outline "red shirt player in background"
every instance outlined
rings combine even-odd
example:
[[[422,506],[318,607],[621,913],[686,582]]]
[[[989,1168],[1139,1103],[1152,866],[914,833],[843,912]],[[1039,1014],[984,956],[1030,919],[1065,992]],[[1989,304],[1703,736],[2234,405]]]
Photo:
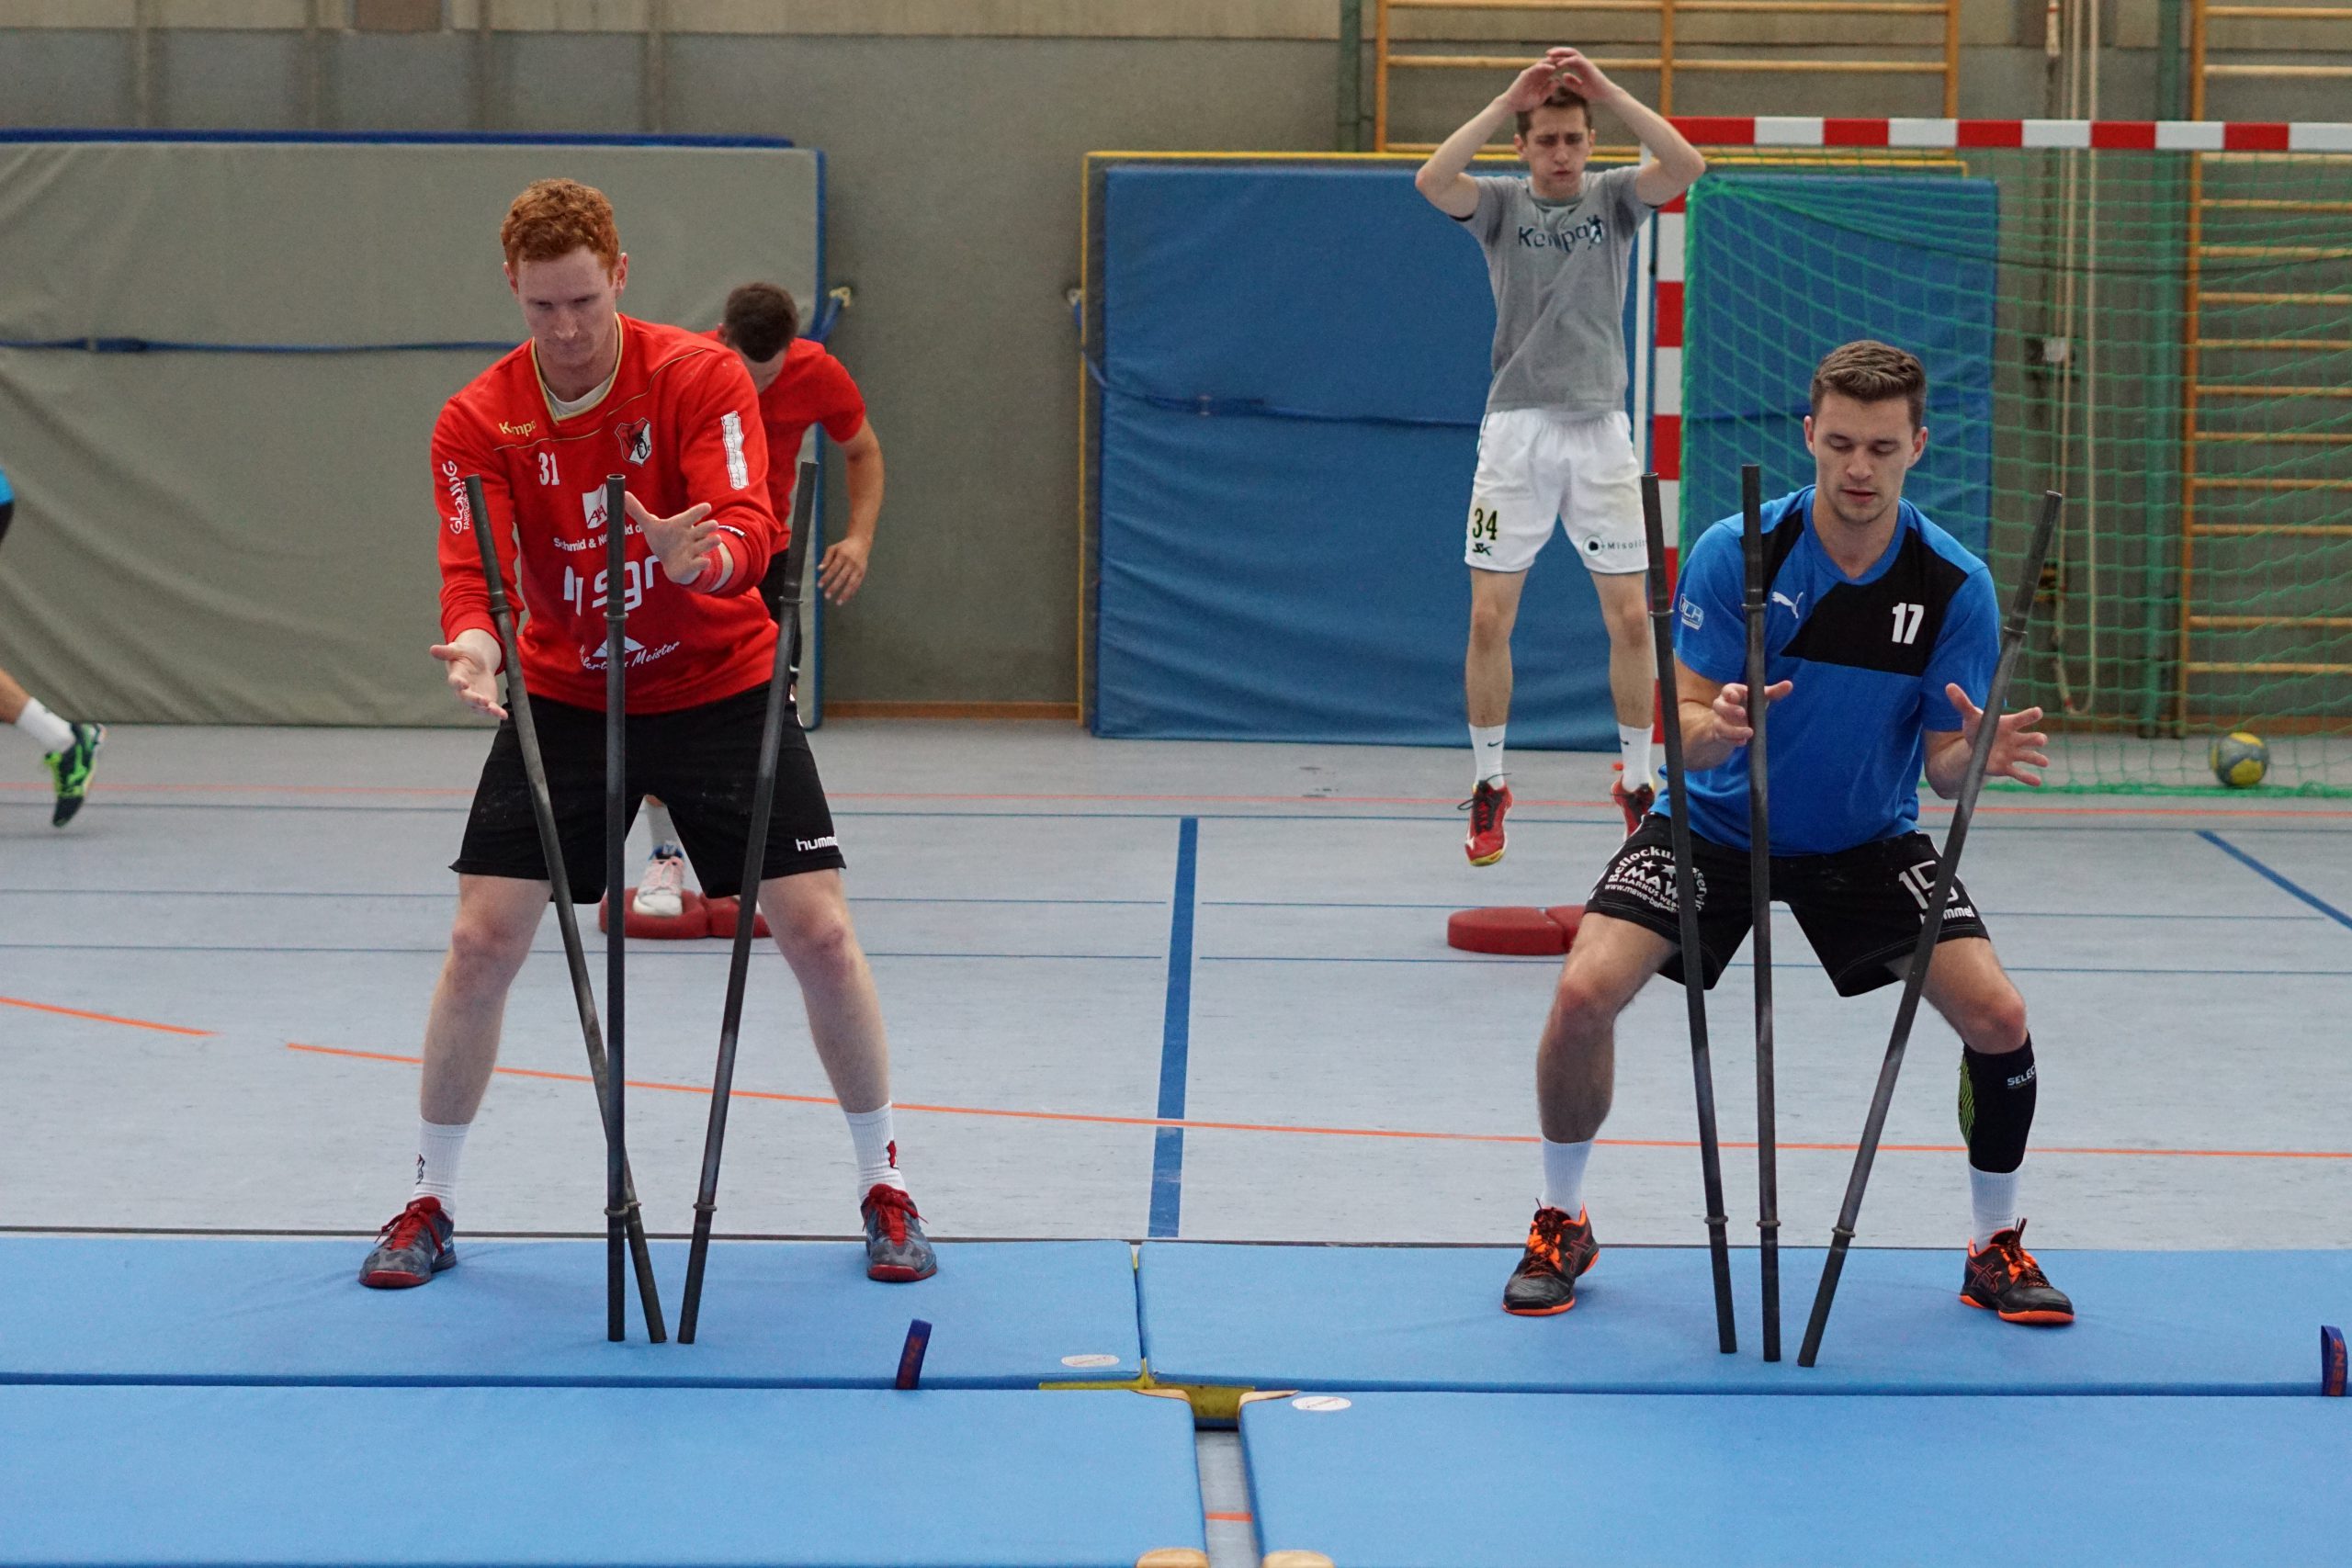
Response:
[[[737,356],[700,335],[619,314],[628,269],[607,198],[575,181],[537,182],[514,201],[500,231],[508,278],[531,335],[446,404],[432,439],[445,642],[432,649],[459,700],[500,719],[458,857],[458,912],[426,1027],[414,1189],[363,1266],[361,1281],[379,1288],[420,1285],[454,1262],[452,1210],[459,1155],[495,1066],[503,1006],[551,896],[514,726],[495,699],[501,657],[471,527],[487,526],[528,618],[518,640],[572,895],[585,904],[602,897],[605,547],[604,475],[628,475],[628,793],[666,796],[705,886],[722,897],[739,891],[776,627],[753,590],[787,539],[767,500],[765,444],[752,383]],[[894,1157],[887,1043],[875,986],[845,905],[837,838],[806,737],[789,714],[776,760],[774,812],[757,900],[802,988],[813,1038],[856,1147],[871,1278],[913,1280],[936,1267]],[[461,481],[481,477],[487,516],[471,517]]]
[[[733,349],[752,375],[770,456],[767,488],[774,514],[790,520],[800,453],[808,432],[819,424],[843,450],[851,516],[845,536],[828,547],[819,567],[820,587],[834,604],[844,604],[857,592],[865,575],[885,486],[881,445],[866,417],[865,400],[846,368],[819,343],[797,337],[799,313],[789,293],[773,283],[752,282],[733,289],[726,303],[722,324],[708,338]],[[662,799],[649,795],[643,804],[651,836],[650,853],[635,893],[635,912],[656,919],[675,918],[684,910],[684,860],[670,813]],[[787,592],[784,555],[778,551],[763,583],[763,597],[775,604]]]

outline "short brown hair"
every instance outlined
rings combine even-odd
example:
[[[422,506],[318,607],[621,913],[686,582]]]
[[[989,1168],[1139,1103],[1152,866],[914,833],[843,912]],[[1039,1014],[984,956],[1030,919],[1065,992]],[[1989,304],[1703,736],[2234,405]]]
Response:
[[[511,267],[524,261],[552,261],[584,246],[596,255],[608,274],[617,265],[620,249],[612,205],[602,191],[571,179],[549,179],[534,182],[513,202],[499,234],[507,264]]]
[[[1582,112],[1588,134],[1591,130],[1592,118],[1589,104],[1584,96],[1563,85],[1555,87],[1538,107],[1544,108],[1577,108]],[[1515,115],[1516,132],[1523,138],[1532,127],[1533,110],[1521,110]]]
[[[1826,394],[1835,392],[1864,403],[1877,403],[1899,397],[1905,399],[1914,430],[1923,425],[1928,377],[1920,361],[1909,352],[1877,340],[1860,340],[1843,344],[1827,355],[1818,365],[1810,388],[1811,412],[1817,415]]]
[[[797,334],[797,309],[788,291],[770,282],[751,282],[734,288],[726,301],[722,328],[726,342],[750,360],[765,361],[783,350]]]

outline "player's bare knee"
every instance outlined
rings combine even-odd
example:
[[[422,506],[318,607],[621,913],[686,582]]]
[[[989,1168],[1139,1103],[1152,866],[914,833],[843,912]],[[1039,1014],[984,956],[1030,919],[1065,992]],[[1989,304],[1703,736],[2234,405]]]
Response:
[[[522,925],[472,910],[461,909],[453,926],[446,968],[449,986],[467,994],[496,993],[511,984],[527,954],[537,925]]]
[[[1549,1037],[1571,1044],[1583,1044],[1606,1037],[1624,1003],[1618,987],[1609,977],[1572,964],[1565,967],[1555,988]]]
[[[2023,1045],[2028,1032],[2027,1007],[2021,995],[2004,978],[1976,994],[1963,999],[1954,1007],[1952,1022],[1966,1044],[1982,1054],[1997,1055],[2014,1051]]]
[[[786,909],[780,921],[772,918],[779,948],[797,972],[806,976],[845,971],[855,966],[859,952],[852,922],[845,908],[836,902],[808,901]]]
[[[1474,595],[1470,622],[1470,640],[1473,647],[1484,649],[1509,642],[1515,620],[1515,608],[1485,601]]]

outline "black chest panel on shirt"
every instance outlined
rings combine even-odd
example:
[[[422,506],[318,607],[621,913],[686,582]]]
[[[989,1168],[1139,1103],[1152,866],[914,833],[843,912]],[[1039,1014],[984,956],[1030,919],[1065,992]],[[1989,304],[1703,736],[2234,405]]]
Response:
[[[1790,656],[1825,663],[1878,671],[1917,679],[1926,673],[1951,602],[1966,581],[1966,571],[1933,550],[1917,531],[1906,529],[1895,560],[1880,577],[1867,583],[1838,582],[1810,611],[1783,651]]]

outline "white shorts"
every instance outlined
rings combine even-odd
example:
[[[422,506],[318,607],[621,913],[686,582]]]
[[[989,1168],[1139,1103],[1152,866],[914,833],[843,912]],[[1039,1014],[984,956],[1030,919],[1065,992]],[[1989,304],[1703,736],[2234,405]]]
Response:
[[[1632,443],[1630,422],[1624,413],[1564,414],[1538,408],[1489,412],[1482,422],[1464,559],[1474,569],[1511,574],[1528,570],[1559,522],[1589,570],[1598,574],[1636,573],[1647,569],[1645,533],[1640,501],[1640,463]]]

